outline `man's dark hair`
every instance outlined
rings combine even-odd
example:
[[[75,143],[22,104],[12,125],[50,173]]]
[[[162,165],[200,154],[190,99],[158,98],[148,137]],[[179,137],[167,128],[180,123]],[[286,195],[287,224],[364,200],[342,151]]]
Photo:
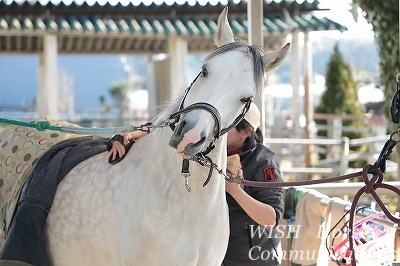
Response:
[[[253,148],[256,144],[261,143],[262,145],[263,141],[263,137],[262,132],[260,128],[258,128],[254,130],[250,123],[243,119],[243,120],[236,125],[236,130],[240,131],[249,128],[253,129],[253,131],[251,135],[245,140],[243,150],[247,150]]]

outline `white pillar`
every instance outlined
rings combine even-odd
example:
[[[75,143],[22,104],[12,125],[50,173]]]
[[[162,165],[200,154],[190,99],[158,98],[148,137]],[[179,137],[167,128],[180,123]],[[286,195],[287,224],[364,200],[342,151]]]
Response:
[[[306,121],[305,122],[305,128],[304,137],[308,139],[313,139],[313,128],[312,128],[314,108],[313,107],[313,102],[312,79],[313,81],[312,72],[312,56],[311,43],[309,40],[309,32],[305,32],[304,35],[304,60],[303,58],[304,64],[304,112]],[[305,146],[305,162],[307,167],[311,167],[312,163],[313,146],[310,144]]]
[[[172,76],[170,66],[170,58],[156,60],[155,61],[153,57],[154,79],[155,93],[155,107],[163,105],[167,102],[171,100],[171,95],[170,80]],[[158,113],[162,110],[156,109],[154,114]]]
[[[263,46],[263,12],[263,0],[249,0],[248,2],[247,9],[247,13],[249,29],[248,36],[248,41],[250,44],[254,44]]]
[[[299,105],[299,48],[298,35],[298,31],[292,32],[291,51],[291,68],[290,75],[292,90],[291,108],[292,110],[293,130],[296,138],[300,137],[299,134],[299,120],[301,112]]]
[[[294,134],[293,138],[300,138],[300,131],[299,120],[301,112],[299,105],[299,52],[298,31],[292,31],[291,52],[291,69],[290,74],[292,90],[291,107],[291,117],[293,122],[292,133]],[[292,160],[293,166],[297,167],[301,167],[301,151],[304,147],[297,145],[291,145],[290,148],[293,155],[293,159]],[[299,175],[295,173],[293,177],[296,181]]]
[[[38,115],[41,119],[45,116],[49,116],[53,119],[59,119],[58,102],[58,67],[57,63],[58,51],[58,47],[57,36],[53,34],[45,34],[43,37],[43,51],[40,57],[39,64],[39,88],[37,104]]]
[[[185,66],[185,61],[188,49],[187,45],[187,41],[182,38],[178,37],[169,37],[168,40],[169,67],[170,72],[170,96],[175,97],[181,93],[185,88],[185,74],[184,70]]]
[[[148,110],[150,118],[153,118],[157,113],[156,107],[159,105],[157,101],[157,89],[156,84],[155,67],[154,65],[155,63],[152,58],[152,56],[147,56],[147,65],[146,63],[147,69],[146,88],[148,92],[148,96],[149,102]]]
[[[247,6],[247,13],[249,29],[248,32],[248,40],[249,44],[253,45],[257,45],[264,46],[263,25],[263,0],[249,0]],[[265,113],[266,113],[264,93],[264,89],[263,87],[254,100],[255,104],[259,107],[261,114],[261,120],[260,127],[265,137],[266,133],[265,119],[266,121]]]

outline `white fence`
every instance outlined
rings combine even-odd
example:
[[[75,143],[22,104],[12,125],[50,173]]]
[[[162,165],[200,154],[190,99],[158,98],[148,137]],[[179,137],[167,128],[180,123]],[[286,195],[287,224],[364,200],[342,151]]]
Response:
[[[389,135],[370,137],[350,140],[346,137],[338,139],[303,139],[281,138],[270,138],[264,139],[265,145],[271,148],[277,155],[281,163],[281,170],[284,175],[291,176],[290,180],[297,180],[306,178],[315,175],[325,177],[345,174],[361,170],[349,167],[349,162],[360,161],[365,161],[372,164],[376,161],[385,142],[389,139]],[[313,145],[314,154],[313,155],[315,159],[313,165],[306,167],[304,165],[304,145]],[[332,147],[334,151],[329,158],[319,160],[317,157],[317,150],[332,150]],[[392,173],[396,173],[397,169],[397,164],[387,160],[387,168],[386,172]],[[357,146],[361,146],[364,145],[366,151],[360,152],[352,152],[351,148]]]

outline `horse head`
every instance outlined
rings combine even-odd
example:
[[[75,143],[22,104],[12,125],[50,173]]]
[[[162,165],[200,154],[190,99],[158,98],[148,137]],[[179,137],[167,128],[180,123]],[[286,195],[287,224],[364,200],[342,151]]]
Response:
[[[178,109],[187,111],[180,113],[180,118],[171,137],[169,144],[176,152],[184,157],[188,158],[205,149],[207,144],[213,141],[242,119],[249,106],[249,102],[264,85],[264,74],[279,65],[285,57],[289,47],[289,43],[278,51],[268,53],[260,47],[251,46],[244,42],[234,40],[233,33],[227,18],[228,8],[226,7],[219,16],[215,40],[217,48],[214,52],[207,56],[202,65],[200,73],[185,92]]]

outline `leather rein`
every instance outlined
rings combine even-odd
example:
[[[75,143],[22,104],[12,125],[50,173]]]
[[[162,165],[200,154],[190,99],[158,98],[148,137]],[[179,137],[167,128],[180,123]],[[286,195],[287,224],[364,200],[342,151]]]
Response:
[[[186,90],[180,104],[178,111],[170,115],[169,119],[163,122],[159,125],[147,125],[148,131],[151,128],[170,126],[173,130],[175,127],[175,123],[179,122],[180,115],[196,109],[201,109],[210,112],[214,118],[216,127],[215,132],[214,139],[205,150],[196,154],[190,159],[202,165],[210,168],[209,175],[203,186],[207,184],[211,177],[214,168],[219,174],[224,176],[226,181],[252,187],[272,187],[279,188],[297,186],[301,186],[341,181],[362,176],[365,186],[359,189],[354,198],[351,205],[349,224],[349,234],[352,266],[356,266],[356,260],[353,243],[353,227],[356,209],[358,203],[360,198],[363,194],[371,194],[389,220],[398,225],[400,224],[400,218],[392,215],[384,204],[375,190],[379,188],[390,190],[400,196],[400,189],[391,185],[383,183],[383,178],[386,167],[386,161],[389,157],[397,143],[400,142],[400,129],[392,133],[382,149],[378,159],[374,165],[367,164],[361,171],[345,175],[321,179],[301,181],[281,182],[265,182],[245,180],[243,177],[227,174],[206,155],[215,148],[214,141],[227,132],[241,121],[248,110],[252,101],[252,97],[245,98],[240,100],[246,104],[241,113],[230,126],[221,130],[221,119],[218,110],[213,106],[207,103],[196,103],[184,108],[184,102],[193,84],[201,74],[201,71]],[[397,83],[397,89],[395,94],[392,99],[390,109],[393,123],[400,124],[400,73],[396,77]],[[182,168],[182,174],[185,178],[186,187],[188,191],[192,191],[187,180],[190,175],[189,166],[189,159],[183,159]],[[393,138],[396,134],[399,138]],[[175,120],[171,124],[170,120]]]

